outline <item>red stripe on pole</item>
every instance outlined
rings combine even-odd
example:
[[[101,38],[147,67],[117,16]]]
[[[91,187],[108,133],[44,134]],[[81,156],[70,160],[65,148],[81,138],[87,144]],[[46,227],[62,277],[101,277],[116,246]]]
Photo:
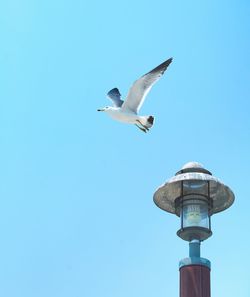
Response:
[[[210,270],[208,267],[201,265],[188,265],[180,268],[180,297],[210,297]]]

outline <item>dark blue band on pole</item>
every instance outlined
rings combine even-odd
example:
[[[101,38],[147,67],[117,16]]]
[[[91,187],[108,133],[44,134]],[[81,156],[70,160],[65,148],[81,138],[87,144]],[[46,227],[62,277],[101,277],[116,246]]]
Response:
[[[189,258],[185,258],[181,260],[180,260],[179,264],[179,268],[182,268],[183,266],[194,265],[200,265],[208,267],[210,270],[211,268],[211,264],[209,260],[205,258],[197,257],[187,257]]]

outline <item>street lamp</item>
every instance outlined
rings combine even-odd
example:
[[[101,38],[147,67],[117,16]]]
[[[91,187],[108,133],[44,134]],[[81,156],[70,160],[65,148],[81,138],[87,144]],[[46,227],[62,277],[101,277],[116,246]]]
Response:
[[[225,185],[215,177],[199,163],[195,162],[189,162],[169,180],[157,189],[153,198],[156,205],[167,212],[175,214],[180,217],[180,228],[176,234],[181,238],[189,242],[189,257],[181,260],[179,265],[180,269],[180,297],[210,297],[210,261],[200,257],[200,242],[205,240],[212,235],[211,226],[211,216],[226,209],[232,205],[234,201],[234,195],[230,188]]]

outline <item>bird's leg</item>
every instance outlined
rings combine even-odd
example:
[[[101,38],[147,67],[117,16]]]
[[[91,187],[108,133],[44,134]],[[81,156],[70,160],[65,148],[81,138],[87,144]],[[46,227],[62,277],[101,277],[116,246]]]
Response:
[[[136,126],[141,130],[146,133],[147,133],[147,130],[143,128],[136,124],[134,125]]]
[[[135,121],[139,122],[139,123],[142,127],[148,131],[149,131],[149,128],[141,123],[138,119]]]

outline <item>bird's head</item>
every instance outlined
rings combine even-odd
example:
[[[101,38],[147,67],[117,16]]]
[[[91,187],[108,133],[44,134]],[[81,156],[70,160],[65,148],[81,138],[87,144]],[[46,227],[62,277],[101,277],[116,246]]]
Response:
[[[108,106],[105,107],[100,109],[97,109],[97,111],[100,111],[105,112],[109,110],[111,108]]]

